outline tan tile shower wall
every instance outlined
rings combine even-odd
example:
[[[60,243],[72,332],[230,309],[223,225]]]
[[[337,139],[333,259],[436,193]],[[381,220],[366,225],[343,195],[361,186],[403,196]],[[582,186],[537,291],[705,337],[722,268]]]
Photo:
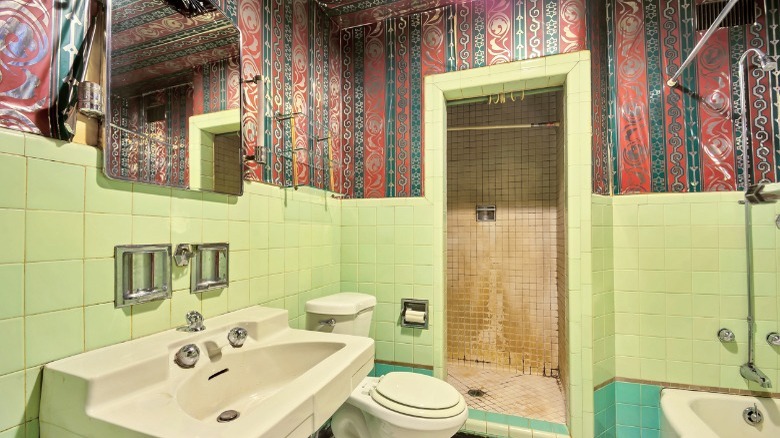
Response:
[[[463,360],[467,363],[487,363],[528,374],[551,375],[558,374],[558,227],[558,130],[554,128],[531,128],[448,132],[447,227],[448,251],[448,296],[447,345],[449,358]],[[536,123],[558,120],[559,94],[551,93],[497,105],[475,104],[448,107],[448,127]],[[476,204],[495,204],[497,209],[496,222],[475,222]]]

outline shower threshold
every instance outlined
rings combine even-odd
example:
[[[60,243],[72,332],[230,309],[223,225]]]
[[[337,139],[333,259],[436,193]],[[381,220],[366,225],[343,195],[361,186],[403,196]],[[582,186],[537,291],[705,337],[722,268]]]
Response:
[[[490,364],[474,364],[466,365],[462,362],[448,360],[447,369],[447,381],[457,389],[465,398],[469,408],[478,409],[484,411],[545,421],[553,423],[566,423],[564,397],[557,378],[519,374],[514,371],[493,368]]]

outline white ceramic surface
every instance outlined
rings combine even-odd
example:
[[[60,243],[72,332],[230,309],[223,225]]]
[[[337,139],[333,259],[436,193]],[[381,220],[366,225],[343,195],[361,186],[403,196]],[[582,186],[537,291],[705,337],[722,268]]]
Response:
[[[662,437],[667,438],[780,438],[780,400],[775,399],[670,389],[664,389],[661,393]],[[755,404],[763,415],[763,422],[757,426],[749,425],[743,418],[743,411]]]
[[[47,364],[44,370],[40,420],[42,437],[60,437],[68,431],[74,436],[93,437],[256,437],[261,438],[308,437],[336,411],[372,368],[374,348],[372,339],[290,329],[286,310],[253,307],[206,320],[207,330],[199,333],[187,333],[173,330],[89,352]],[[195,343],[201,351],[200,359],[193,369],[182,369],[173,362],[174,355],[182,345]],[[226,339],[228,331],[235,326],[244,327],[250,334],[242,348],[231,348]],[[229,409],[240,411],[240,416],[230,423],[217,423],[217,414]]]

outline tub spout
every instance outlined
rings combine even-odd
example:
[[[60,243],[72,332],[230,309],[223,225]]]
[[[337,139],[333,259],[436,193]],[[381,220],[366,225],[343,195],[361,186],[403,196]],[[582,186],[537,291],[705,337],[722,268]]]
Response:
[[[772,387],[770,379],[751,362],[743,364],[740,368],[740,373],[742,377],[750,381],[756,382],[763,388],[770,388]]]

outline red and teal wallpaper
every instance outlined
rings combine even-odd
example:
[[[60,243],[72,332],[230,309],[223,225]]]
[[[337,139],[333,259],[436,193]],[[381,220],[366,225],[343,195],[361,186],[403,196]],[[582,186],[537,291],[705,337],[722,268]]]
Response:
[[[428,75],[586,49],[585,0],[477,0],[468,3],[458,3],[427,11],[342,30],[340,34],[341,56],[341,83],[343,130],[340,159],[343,181],[342,191],[350,197],[365,198],[423,196],[423,135],[422,94],[423,78]]]
[[[61,2],[50,0],[0,0],[0,126],[23,131],[50,136],[57,130],[56,120],[51,116],[60,88],[71,69],[86,35],[90,22],[90,0],[80,0]]]
[[[750,181],[777,182],[780,162],[780,128],[778,124],[778,73],[766,73],[751,65],[747,74],[748,152],[745,158],[739,139],[743,131],[733,115],[739,107],[738,59],[747,48],[758,48],[774,58],[778,55],[780,13],[778,0],[766,0],[766,13],[763,8],[764,2],[756,2],[756,24],[718,29],[690,67],[683,72],[679,87],[670,88],[664,82],[677,70],[704,33],[694,29],[693,9],[698,0],[607,0],[602,11],[600,5],[590,4],[591,12],[604,18],[593,21],[591,36],[594,64],[594,192],[608,193],[610,184],[615,194],[658,192],[695,192],[744,189],[745,176],[742,167],[747,157]]]

